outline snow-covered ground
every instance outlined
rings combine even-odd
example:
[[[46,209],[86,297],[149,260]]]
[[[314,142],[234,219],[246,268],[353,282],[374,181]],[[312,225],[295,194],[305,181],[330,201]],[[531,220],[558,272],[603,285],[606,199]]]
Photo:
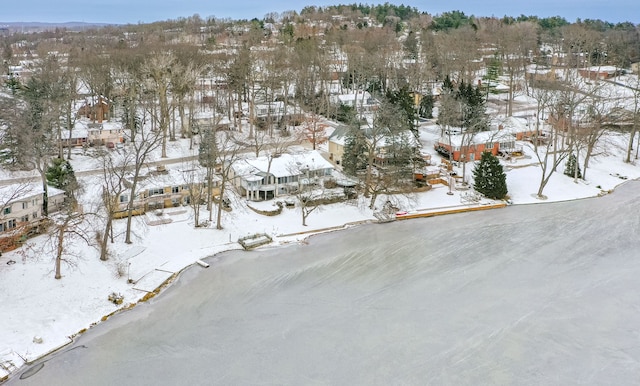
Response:
[[[174,274],[202,258],[230,249],[239,249],[238,238],[257,233],[265,233],[273,237],[273,246],[302,241],[311,234],[374,221],[373,210],[367,208],[368,202],[364,200],[323,206],[308,217],[306,226],[302,226],[301,214],[297,208],[285,208],[279,216],[261,216],[248,208],[246,201],[238,198],[232,202],[232,211],[223,213],[222,230],[215,229],[215,223],[203,228],[195,228],[190,207],[183,207],[165,210],[162,216],[172,222],[161,225],[149,225],[157,223],[153,213],[135,218],[135,235],[133,244],[125,244],[123,234],[125,219],[116,222],[116,242],[110,246],[113,257],[105,262],[99,260],[97,250],[82,243],[75,244],[70,263],[63,266],[63,279],[55,281],[53,255],[45,250],[46,235],[32,239],[21,249],[3,254],[0,258],[0,291],[3,295],[0,322],[0,362],[11,370],[11,364],[20,366],[22,361],[31,361],[70,342],[72,338],[121,308],[132,306],[149,292],[154,290]],[[525,156],[505,165],[510,199],[515,205],[569,200],[596,196],[614,188],[626,180],[640,178],[640,167],[622,162],[625,143],[624,137],[610,137],[607,142],[607,153],[593,159],[587,174],[587,181],[576,181],[558,172],[551,179],[544,191],[545,201],[536,198],[541,173],[532,150],[525,146]],[[468,191],[454,189],[451,196],[447,187],[440,185],[429,191],[400,199],[396,205],[406,211],[464,205],[462,198]],[[438,128],[427,122],[421,128],[421,139],[426,149],[432,149]],[[77,172],[97,167],[95,160],[77,154],[72,161]],[[171,145],[169,157],[178,157],[189,153],[187,140]],[[107,299],[112,292],[124,296],[123,305],[117,306]],[[100,185],[89,175],[82,180],[88,188],[86,198],[92,195],[90,187]],[[271,201],[251,205],[265,207],[274,207]],[[15,178],[8,171],[2,171],[2,178]],[[201,219],[209,218],[208,212],[202,211]],[[467,173],[471,174],[472,166],[468,166]],[[4,371],[0,366],[0,379]],[[384,199],[377,200],[379,207]]]

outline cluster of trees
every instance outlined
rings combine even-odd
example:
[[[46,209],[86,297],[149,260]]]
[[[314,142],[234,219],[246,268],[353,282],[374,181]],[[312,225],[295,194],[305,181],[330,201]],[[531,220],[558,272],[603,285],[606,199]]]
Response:
[[[423,165],[417,152],[418,148],[416,137],[412,130],[412,125],[401,105],[391,103],[389,100],[384,100],[372,120],[364,125],[357,121],[351,124],[345,138],[343,169],[346,174],[358,179],[363,187],[364,196],[370,198],[369,208],[375,208],[376,199],[381,194],[389,194],[406,192],[410,191],[414,183],[413,178],[415,170]]]

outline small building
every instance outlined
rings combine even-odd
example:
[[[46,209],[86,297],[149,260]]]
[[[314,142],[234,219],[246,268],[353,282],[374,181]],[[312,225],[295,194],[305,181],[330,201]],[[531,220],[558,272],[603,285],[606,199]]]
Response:
[[[422,158],[420,151],[421,144],[413,133],[409,129],[391,136],[384,136],[377,138],[376,143],[372,144],[371,136],[367,134],[368,128],[364,129],[367,145],[370,149],[375,145],[374,163],[378,166],[383,166],[388,165],[395,156],[394,149],[397,149],[397,144],[402,144],[402,146],[409,146],[417,158]]]
[[[79,125],[71,130],[62,130],[60,140],[63,147],[80,147],[88,145],[89,141],[89,133],[87,127],[84,125]]]
[[[500,149],[500,134],[496,131],[488,131],[476,133],[472,135],[463,131],[461,134],[446,134],[441,136],[435,143],[434,148],[441,156],[454,161],[472,161],[479,160],[483,152],[490,151],[493,155],[497,155]]]
[[[279,196],[293,193],[299,190],[300,185],[319,184],[326,178],[331,176],[335,167],[317,151],[313,151],[294,154],[283,154],[276,156],[270,156],[238,160],[231,167],[231,180],[238,191],[247,199],[253,201],[269,200]]]
[[[334,130],[332,134],[328,137],[328,142],[329,160],[337,166],[341,166],[344,154],[344,149],[346,136],[348,132],[349,128],[345,126],[340,126]]]
[[[210,130],[216,131],[221,130],[230,130],[232,126],[231,127],[231,122],[227,116],[221,115],[216,115],[214,116],[210,114],[197,113],[194,117],[194,121],[195,125],[192,128],[192,133],[195,134],[201,133]]]
[[[579,74],[584,78],[593,80],[598,79],[609,79],[621,75],[623,72],[623,70],[617,67],[613,66],[592,66],[590,67],[582,68],[578,70]]]
[[[85,127],[87,131],[87,140],[90,145],[97,146],[109,144],[122,143],[124,142],[124,130],[122,126],[119,122],[111,122],[93,123],[84,120],[75,122],[78,129]]]
[[[426,162],[431,162],[431,157],[429,154],[420,152],[420,144],[416,137],[409,129],[404,132],[397,134],[393,137],[377,136],[375,146],[375,155],[374,163],[379,166],[384,166],[387,162],[388,158],[392,155],[392,147],[395,141],[402,141],[408,144],[414,149],[416,156],[421,158]],[[343,126],[335,129],[328,139],[329,160],[337,166],[340,166],[343,162],[345,143],[349,129],[348,127]],[[362,126],[361,129],[367,141],[368,146],[372,146],[371,140],[370,129],[368,126]]]
[[[0,187],[0,252],[14,249],[20,246],[22,242],[32,235],[37,234],[44,230],[44,222],[46,218],[43,214],[44,190],[40,184],[14,184]],[[60,210],[65,200],[65,191],[48,186],[48,210],[50,214]]]
[[[258,121],[269,121],[275,122],[280,121],[283,117],[285,113],[285,103],[282,101],[273,101],[275,102],[255,104],[253,107],[254,118]]]
[[[379,107],[379,101],[372,97],[370,93],[366,91],[357,91],[354,93],[342,94],[338,95],[334,95],[330,96],[330,102],[333,104],[353,107],[358,113],[367,112],[371,112],[376,111]]]
[[[110,114],[110,104],[107,98],[103,96],[99,96],[96,98],[91,98],[91,101],[87,100],[85,104],[81,106],[77,113],[77,117],[84,117],[91,120],[92,122],[96,122],[101,123],[105,121],[109,120]]]
[[[523,150],[523,146],[516,141],[540,142],[544,136],[542,129],[543,122],[540,122],[540,127],[536,129],[535,117],[513,117],[513,116],[493,121],[497,127],[498,133],[495,137],[499,142],[499,154],[506,155],[513,155],[522,154]]]
[[[180,206],[190,204],[193,196],[206,198],[206,169],[196,166],[191,169],[169,169],[164,166],[160,166],[139,177],[136,194],[133,198],[133,215],[143,214],[148,211]],[[115,218],[123,218],[127,216],[127,208],[131,199],[129,189],[115,197],[119,206],[119,211],[115,214]],[[219,176],[214,176],[211,192],[213,198],[220,194],[220,180]],[[125,185],[130,186],[133,182],[127,178]],[[194,195],[193,189],[201,190]]]

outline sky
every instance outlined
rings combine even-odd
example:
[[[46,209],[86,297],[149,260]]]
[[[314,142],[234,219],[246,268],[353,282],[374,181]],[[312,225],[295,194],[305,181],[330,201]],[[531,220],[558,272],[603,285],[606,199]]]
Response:
[[[334,4],[349,4],[357,2],[352,0],[335,1],[319,0],[312,1],[272,0],[236,0],[232,1],[216,0],[97,0],[90,2],[83,0],[23,0],[12,2],[11,6],[0,9],[0,22],[51,22],[58,23],[71,21],[122,24],[130,23],[134,24],[186,17],[197,14],[204,18],[210,17],[240,19],[263,18],[267,13],[291,10],[299,11],[306,5],[324,6]],[[540,0],[536,1],[490,0],[481,1],[473,0],[416,0],[412,1],[390,1],[396,4],[406,4],[433,15],[458,9],[468,15],[483,16],[504,16],[535,15],[543,17],[559,15],[571,22],[581,19],[599,19],[615,23],[629,21],[635,24],[640,24],[640,3],[636,0]]]

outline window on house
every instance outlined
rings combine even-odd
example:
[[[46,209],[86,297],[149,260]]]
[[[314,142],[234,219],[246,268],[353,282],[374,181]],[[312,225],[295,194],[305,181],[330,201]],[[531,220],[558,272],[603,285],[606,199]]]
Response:
[[[14,219],[7,221],[7,229],[12,229],[16,227],[16,220]]]
[[[0,223],[0,232],[3,232],[6,228],[6,223]]]
[[[149,189],[149,196],[158,195],[164,194],[164,189],[162,188],[152,188],[154,189]]]
[[[32,219],[34,219],[34,220],[38,218],[38,212],[33,212],[32,215]]]
[[[180,187],[179,186],[175,186],[173,187],[172,188],[172,193],[179,193],[180,189]]]
[[[11,212],[11,208],[9,205],[7,208],[6,206],[3,210],[3,212],[6,216],[6,214],[10,214]]]
[[[490,142],[486,143],[486,148],[488,149],[492,149],[494,148],[494,144],[493,142]]]
[[[26,216],[22,216],[20,220],[22,222],[27,222],[29,221],[29,217],[27,214]]]
[[[124,203],[129,201],[128,196],[129,195],[123,194],[121,195],[120,195],[119,199],[120,203]]]
[[[27,209],[28,207],[28,202],[22,202],[22,209]]]

